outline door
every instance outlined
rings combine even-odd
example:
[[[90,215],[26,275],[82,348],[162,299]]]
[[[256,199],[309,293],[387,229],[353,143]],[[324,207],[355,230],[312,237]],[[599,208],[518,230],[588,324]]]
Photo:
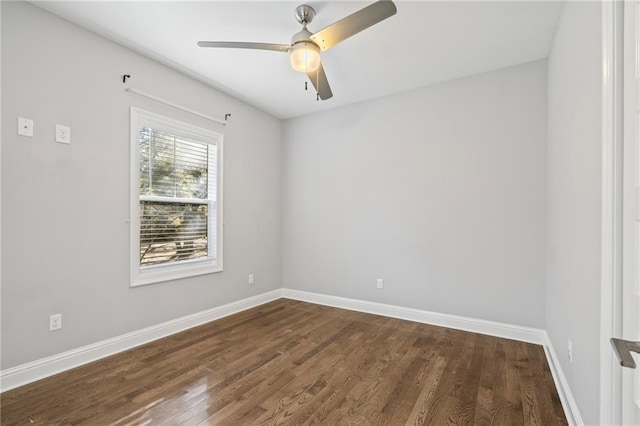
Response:
[[[624,338],[633,341],[640,341],[640,191],[640,135],[638,130],[640,125],[640,40],[639,36],[640,24],[640,0],[627,0],[624,5],[624,93],[623,98],[624,108],[623,163],[622,254],[622,325]],[[625,425],[640,425],[640,366],[634,369],[623,367],[622,378],[622,420]],[[635,361],[640,365],[640,358],[635,354]]]

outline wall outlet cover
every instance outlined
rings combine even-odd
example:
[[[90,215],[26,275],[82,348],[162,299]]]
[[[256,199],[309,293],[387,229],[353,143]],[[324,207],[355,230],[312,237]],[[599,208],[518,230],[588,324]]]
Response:
[[[30,137],[33,137],[33,128],[34,124],[32,119],[18,117],[18,135]]]
[[[53,314],[55,315],[50,315],[50,327],[49,331],[54,331],[62,328],[62,315],[60,314]]]
[[[71,143],[70,136],[70,127],[61,125],[56,125],[56,134],[55,138],[56,142],[61,143],[69,144]]]

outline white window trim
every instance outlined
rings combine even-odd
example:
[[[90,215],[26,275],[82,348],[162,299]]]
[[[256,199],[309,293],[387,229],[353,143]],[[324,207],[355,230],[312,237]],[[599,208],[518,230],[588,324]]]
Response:
[[[223,166],[224,157],[223,152],[223,135],[219,133],[154,113],[135,107],[131,107],[130,112],[130,247],[130,286],[133,287],[219,272],[223,270]],[[217,146],[216,191],[216,259],[197,259],[190,261],[184,261],[174,265],[158,265],[141,268],[139,264],[140,249],[139,166],[139,140],[138,127],[146,121],[152,123],[154,128],[192,138],[211,140]],[[158,125],[163,122],[166,126]]]

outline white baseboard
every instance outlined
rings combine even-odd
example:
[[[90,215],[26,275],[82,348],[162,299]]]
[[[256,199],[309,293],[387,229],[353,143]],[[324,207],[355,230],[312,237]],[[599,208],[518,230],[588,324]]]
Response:
[[[278,299],[282,297],[282,289],[272,291],[237,301],[200,312],[175,319],[119,336],[41,359],[4,370],[0,371],[0,391],[3,392],[35,381],[82,365],[141,345],[232,314]]]
[[[292,299],[351,310],[418,322],[504,338],[542,345],[546,344],[546,334],[544,330],[533,328],[448,314],[433,312],[417,309],[347,298],[284,288],[282,297]]]
[[[544,346],[547,359],[556,387],[558,393],[569,425],[581,426],[585,425],[579,412],[577,405],[567,381],[556,353],[549,337],[545,330],[545,341]]]

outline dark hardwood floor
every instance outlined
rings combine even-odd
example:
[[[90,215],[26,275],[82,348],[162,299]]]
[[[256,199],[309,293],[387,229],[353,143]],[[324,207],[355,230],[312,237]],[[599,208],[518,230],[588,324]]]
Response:
[[[1,394],[1,424],[176,425],[314,424],[393,425],[399,424],[564,425],[566,420],[541,346],[411,322],[288,300],[275,301]]]

